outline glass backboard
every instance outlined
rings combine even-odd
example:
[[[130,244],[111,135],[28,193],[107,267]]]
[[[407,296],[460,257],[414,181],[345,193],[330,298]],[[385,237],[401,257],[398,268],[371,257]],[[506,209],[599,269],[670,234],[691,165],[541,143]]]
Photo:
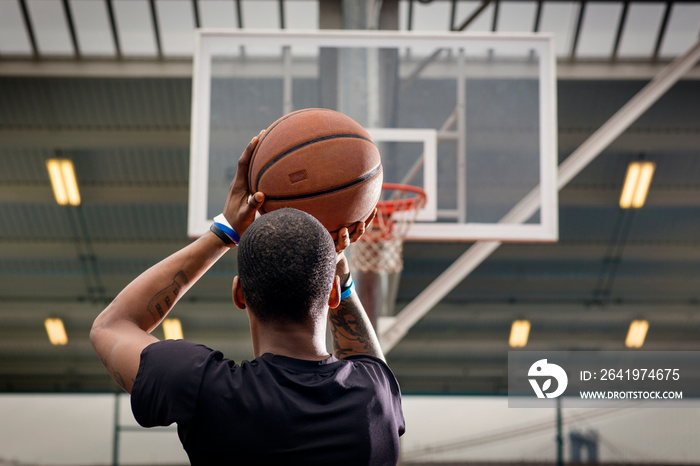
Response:
[[[369,130],[381,152],[386,182],[412,184],[426,190],[428,202],[409,234],[408,240],[450,240],[553,241],[557,239],[557,143],[555,53],[551,35],[526,33],[521,35],[371,31],[276,31],[200,30],[196,32],[193,78],[190,183],[188,234],[200,236],[221,211],[242,150],[253,136],[284,114],[301,108],[320,107],[334,109],[349,115]],[[537,207],[522,210],[524,200]]]

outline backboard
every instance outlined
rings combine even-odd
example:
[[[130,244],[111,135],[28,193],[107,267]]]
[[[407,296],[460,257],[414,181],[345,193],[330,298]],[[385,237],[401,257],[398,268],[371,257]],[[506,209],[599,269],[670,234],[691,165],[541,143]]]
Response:
[[[557,148],[555,51],[550,35],[520,35],[373,31],[274,31],[200,30],[196,32],[193,78],[188,234],[195,237],[207,231],[213,217],[221,212],[240,152],[254,135],[284,114],[301,108],[318,107],[331,108],[349,115],[369,130],[381,152],[386,182],[418,185],[427,192],[427,204],[407,237],[411,240],[448,240],[553,241],[557,239]],[[534,196],[539,206],[536,212],[518,212],[518,204]]]

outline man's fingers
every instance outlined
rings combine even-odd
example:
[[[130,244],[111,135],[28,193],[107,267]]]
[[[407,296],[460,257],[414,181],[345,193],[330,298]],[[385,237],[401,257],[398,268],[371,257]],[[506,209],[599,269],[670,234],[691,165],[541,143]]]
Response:
[[[364,228],[364,224],[363,222],[359,222],[354,225],[354,226],[352,234],[350,236],[350,243],[355,242],[363,235],[365,230]]]
[[[264,194],[261,192],[257,192],[249,198],[248,206],[252,208],[257,211],[262,205],[264,202]]]
[[[364,226],[365,228],[369,226],[372,222],[376,216],[377,212],[377,207],[375,207],[370,215],[364,223]]]
[[[243,186],[247,187],[248,168],[252,155],[260,140],[265,130],[262,130],[258,135],[253,138],[243,152],[238,162],[238,166],[236,176],[232,185],[238,187]]]
[[[377,211],[376,207],[367,219],[363,222],[358,222],[353,225],[353,229],[350,235],[350,242],[352,243],[358,241],[364,234],[367,228],[375,218]]]
[[[264,194],[261,192],[256,192],[254,195],[250,196],[247,203],[245,207],[246,215],[254,215],[254,213],[258,211],[264,202]]]
[[[345,226],[338,231],[338,238],[336,244],[336,252],[340,252],[346,249],[350,244],[350,238],[348,230]]]

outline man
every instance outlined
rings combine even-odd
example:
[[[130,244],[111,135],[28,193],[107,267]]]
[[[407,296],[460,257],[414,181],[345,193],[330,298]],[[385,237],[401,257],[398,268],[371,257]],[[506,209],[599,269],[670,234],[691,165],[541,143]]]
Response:
[[[132,395],[132,409],[137,420],[146,427],[178,423],[178,434],[192,464],[210,465],[223,464],[396,464],[398,457],[398,437],[405,432],[398,384],[385,362],[378,340],[351,285],[347,261],[342,251],[361,236],[372,219],[341,229],[336,242],[314,217],[289,208],[264,215],[254,222],[255,214],[264,201],[263,192],[249,196],[247,182],[248,163],[260,135],[253,139],[241,156],[218,227],[143,273],[125,288],[95,320],[90,336],[94,349],[116,382]],[[230,248],[237,233],[242,234],[239,252],[239,275],[233,279],[233,302],[248,314],[255,359],[238,365],[224,358],[220,352],[182,340],[160,342],[149,333],[160,323],[180,297]],[[328,355],[325,342],[327,317],[330,321],[335,356]]]

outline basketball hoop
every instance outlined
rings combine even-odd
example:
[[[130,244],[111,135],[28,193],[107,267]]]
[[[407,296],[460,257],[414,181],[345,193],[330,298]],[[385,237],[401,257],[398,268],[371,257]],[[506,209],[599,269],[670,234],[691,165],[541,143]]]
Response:
[[[363,272],[382,272],[393,273],[400,272],[403,268],[403,242],[411,226],[415,222],[418,212],[425,204],[426,194],[423,189],[410,185],[386,183],[382,185],[382,198],[377,204],[377,215],[358,242],[354,245],[351,260],[351,269]]]

